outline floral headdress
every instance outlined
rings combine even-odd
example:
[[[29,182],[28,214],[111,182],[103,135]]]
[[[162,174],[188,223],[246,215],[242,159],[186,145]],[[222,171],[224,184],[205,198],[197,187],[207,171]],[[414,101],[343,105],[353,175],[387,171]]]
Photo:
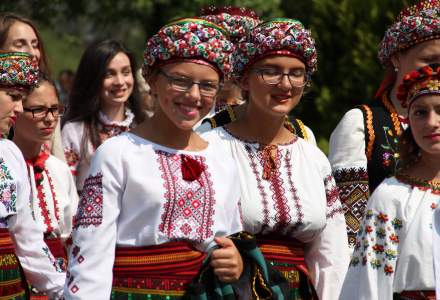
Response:
[[[385,66],[389,65],[392,56],[397,53],[425,41],[440,38],[440,0],[424,0],[415,5],[403,10],[399,15],[395,23],[387,30],[381,43],[378,55],[380,62]]]
[[[248,38],[248,36],[252,29],[257,26],[261,22],[256,12],[248,8],[228,6],[220,7],[210,6],[202,9],[200,18],[205,19],[218,25],[226,29],[229,33],[230,39],[234,44],[242,41]]]
[[[12,88],[28,92],[36,86],[38,82],[38,78],[39,74],[38,70],[38,66],[34,61],[33,63],[31,57],[29,54],[21,52],[0,52],[0,87]]]
[[[419,97],[424,95],[435,94],[440,95],[440,63],[435,63],[423,67],[411,72],[404,76],[403,83],[399,86],[398,90],[397,97],[401,103],[402,107],[408,107]]]
[[[238,81],[245,71],[258,60],[270,55],[284,55],[296,57],[306,65],[307,79],[310,80],[311,76],[316,69],[317,65],[317,53],[314,40],[311,35],[310,31],[304,28],[303,24],[297,20],[285,18],[274,18],[260,24],[251,32],[248,40],[237,44],[237,48],[233,56],[234,76]]]
[[[182,59],[191,59],[212,65],[222,75],[228,76],[231,69],[230,57],[234,49],[232,44],[229,40],[226,30],[211,22],[201,19],[182,19],[174,22],[163,27],[152,37],[148,41],[144,54],[143,73],[144,77],[148,77],[156,66]]]

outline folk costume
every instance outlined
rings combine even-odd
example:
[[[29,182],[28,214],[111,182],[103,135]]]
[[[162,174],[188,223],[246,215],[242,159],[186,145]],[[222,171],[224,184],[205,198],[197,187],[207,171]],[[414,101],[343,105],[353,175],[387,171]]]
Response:
[[[240,189],[234,161],[216,145],[212,144],[200,151],[185,151],[168,148],[130,133],[124,133],[107,141],[99,147],[93,159],[80,199],[73,236],[73,243],[69,256],[69,273],[65,288],[65,299],[181,299],[190,283],[195,279],[208,252],[215,246],[214,237],[231,235],[242,230],[242,225],[239,205]],[[212,65],[220,74],[228,73],[231,67],[229,60],[233,47],[227,39],[223,29],[205,20],[195,19],[182,19],[165,26],[148,41],[144,57],[143,73],[148,77],[155,68],[164,64],[178,61]]]
[[[356,245],[344,286],[341,299],[435,299],[435,284],[433,250],[433,212],[440,203],[440,187],[438,183],[418,179],[402,173],[382,181],[369,200],[365,215],[356,239]],[[403,107],[408,107],[421,96],[434,94],[440,96],[440,64],[433,64],[406,75],[397,95]]]
[[[67,164],[50,154],[44,146],[39,155],[33,159],[26,160],[26,163],[31,185],[31,207],[34,219],[44,233],[45,241],[54,256],[55,256],[64,270],[67,265],[67,256],[65,251],[66,241],[72,232],[73,220],[78,203],[78,196],[74,180]]]
[[[11,141],[0,138],[0,299],[27,299],[27,286],[28,282],[47,294],[53,299],[58,299],[62,297],[62,289],[65,279],[65,274],[58,269],[56,262],[43,240],[43,233],[32,218],[29,201],[30,197],[30,188],[24,159],[20,151]],[[0,88],[19,89],[28,91],[36,84],[38,76],[38,67],[32,63],[29,55],[22,53],[2,53],[0,57]]]
[[[257,242],[266,258],[277,269],[282,272],[294,290],[289,299],[332,299],[337,299],[349,261],[344,218],[337,190],[328,160],[318,148],[295,136],[289,143],[276,145],[264,145],[235,136],[225,127],[219,127],[202,135],[209,141],[221,144],[235,160],[239,168],[244,229],[257,235]],[[309,80],[316,67],[317,59],[315,44],[310,34],[298,20],[280,18],[267,21],[256,27],[247,41],[239,44],[238,49],[233,56],[235,76],[240,76],[258,60],[269,55],[284,55],[299,58],[306,66],[307,80]]]
[[[397,151],[398,138],[406,127],[406,125],[396,111],[389,97],[390,90],[389,85],[395,78],[386,78],[377,94],[377,98],[368,105],[362,105],[347,112],[334,130],[330,138],[329,159],[331,163],[335,179],[338,185],[347,225],[347,231],[351,249],[354,247],[357,233],[367,204],[368,197],[384,179],[394,174],[399,157]],[[386,67],[391,68],[391,57],[397,53],[425,41],[439,38],[440,30],[440,2],[436,0],[426,0],[401,12],[396,21],[386,32],[381,44],[379,52],[379,60]]]
[[[72,122],[68,122],[63,126],[62,133],[62,139],[67,163],[69,166],[76,183],[77,190],[81,192],[89,168],[92,156],[96,150],[89,137],[87,139],[85,122],[81,121],[74,121]],[[125,119],[122,121],[111,121],[101,110],[98,114],[98,130],[101,143],[109,138],[130,130],[134,125],[134,115],[130,109],[126,107],[125,114]]]

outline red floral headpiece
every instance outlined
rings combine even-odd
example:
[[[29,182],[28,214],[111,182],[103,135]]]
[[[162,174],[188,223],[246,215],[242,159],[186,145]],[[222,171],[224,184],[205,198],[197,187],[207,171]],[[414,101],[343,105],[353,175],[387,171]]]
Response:
[[[402,107],[409,108],[412,103],[419,97],[425,95],[436,94],[440,94],[440,63],[435,63],[423,67],[413,71],[405,75],[403,79],[403,83],[399,86],[398,90],[397,97],[401,103]]]

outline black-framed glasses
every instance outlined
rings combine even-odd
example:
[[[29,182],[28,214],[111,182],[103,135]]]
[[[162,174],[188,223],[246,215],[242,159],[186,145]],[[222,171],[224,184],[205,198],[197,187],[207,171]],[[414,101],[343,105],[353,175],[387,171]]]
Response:
[[[284,76],[287,76],[290,83],[293,87],[303,87],[307,85],[306,74],[304,69],[296,69],[288,73],[284,73],[278,69],[274,68],[260,68],[258,69],[254,69],[254,72],[261,76],[262,80],[269,85],[277,85],[283,80]]]
[[[168,82],[173,90],[181,92],[186,92],[190,90],[194,84],[199,86],[200,95],[206,97],[215,97],[222,86],[222,83],[202,82],[198,82],[194,81],[190,78],[185,77],[181,76],[174,76],[167,73],[161,70],[158,71],[168,80]]]
[[[49,113],[50,112],[54,118],[58,118],[62,116],[63,116],[65,109],[63,105],[55,105],[57,106],[48,107],[42,106],[30,108],[23,108],[23,110],[27,112],[31,112],[34,119],[41,119],[46,118]]]

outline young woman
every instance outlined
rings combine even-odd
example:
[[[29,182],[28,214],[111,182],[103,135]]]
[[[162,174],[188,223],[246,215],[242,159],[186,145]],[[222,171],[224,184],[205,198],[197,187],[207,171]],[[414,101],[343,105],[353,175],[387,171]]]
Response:
[[[401,137],[399,171],[396,176],[385,179],[374,192],[368,202],[366,213],[357,237],[355,249],[342,294],[342,299],[435,299],[435,286],[432,245],[433,235],[432,228],[433,214],[440,201],[440,84],[440,64],[432,64],[407,74],[403,79],[403,83],[399,88],[397,96],[403,107],[407,108],[409,126]]]
[[[239,119],[245,114],[246,108],[245,101],[243,101],[243,92],[235,80],[231,79],[226,81],[216,98],[216,104],[211,111],[207,118],[202,121],[200,126],[197,128],[197,132],[203,133],[217,127],[220,127]],[[250,33],[261,21],[256,12],[247,8],[226,6],[222,7],[209,6],[201,10],[201,17],[219,25],[225,28],[229,31],[231,41],[235,44],[245,41],[248,37]],[[302,138],[316,145],[316,141],[312,131],[297,118],[286,118],[285,126]]]
[[[1,138],[0,143],[0,289],[0,298],[7,299],[28,299],[26,293],[28,282],[49,295],[50,299],[58,299],[62,297],[62,289],[65,279],[65,273],[59,272],[56,262],[44,242],[42,231],[33,220],[29,202],[30,194],[29,182],[23,157],[19,149],[9,140]],[[0,58],[0,109],[0,134],[3,136],[8,134],[10,126],[14,124],[19,114],[23,112],[22,99],[37,82],[38,74],[38,69],[36,65],[31,63],[31,58],[28,54],[20,53],[1,53]],[[21,269],[26,273],[26,279],[21,272]]]
[[[136,64],[134,57],[120,42],[112,40],[107,40],[92,45],[87,48],[80,61],[75,77],[69,101],[67,114],[65,118],[65,123],[62,129],[62,137],[67,161],[75,178],[78,191],[82,190],[83,183],[89,168],[91,156],[100,144],[108,138],[129,130],[144,119],[144,114],[140,105],[137,84],[135,80]]]
[[[406,125],[400,121],[405,119],[406,111],[400,104],[396,96],[399,85],[404,75],[410,71],[427,64],[440,61],[440,2],[436,0],[423,0],[417,4],[402,11],[395,22],[386,32],[379,50],[379,58],[382,64],[386,69],[386,76],[373,101],[368,105],[363,105],[347,112],[333,132],[330,138],[330,145],[329,158],[340,193],[346,219],[350,247],[352,251],[369,196],[380,183],[395,172],[398,156],[397,152],[398,138],[402,133]]]
[[[65,109],[60,105],[55,87],[50,81],[44,79],[39,81],[38,85],[27,97],[23,104],[24,113],[20,114],[16,121],[13,140],[24,155],[31,184],[31,192],[32,196],[31,205],[34,218],[44,233],[46,243],[55,257],[61,260],[66,258],[64,243],[71,233],[73,217],[76,212],[78,197],[75,184],[69,168],[66,164],[49,153],[46,144],[51,139],[60,117]]]
[[[239,167],[244,228],[252,233],[257,234],[257,240],[263,253],[285,276],[294,290],[288,299],[316,299],[315,289],[319,299],[337,299],[349,261],[344,219],[338,193],[331,172],[329,163],[325,156],[318,148],[299,138],[284,126],[286,115],[299,103],[304,89],[316,67],[317,55],[314,41],[309,32],[298,20],[279,18],[260,23],[251,33],[249,39],[238,45],[238,49],[234,54],[234,75],[248,95],[246,112],[243,117],[225,126],[213,130],[203,135],[209,142],[222,144],[233,157]]]
[[[211,253],[210,263],[219,281],[232,282],[239,278],[243,269],[243,262],[233,242],[225,236],[241,231],[239,207],[240,192],[234,162],[216,146],[208,143],[192,131],[193,126],[209,111],[223,79],[230,69],[229,57],[233,48],[223,29],[208,21],[196,19],[183,19],[165,26],[148,41],[144,61],[144,75],[157,101],[156,109],[152,117],[139,125],[132,131],[110,139],[99,147],[93,159],[80,199],[69,259],[69,277],[66,282],[65,295],[67,299],[180,299],[197,273],[207,252]]]
[[[48,77],[50,76],[50,71],[46,54],[42,39],[36,27],[32,21],[21,16],[11,13],[0,13],[0,50],[8,51],[25,52],[30,54],[34,62],[38,64],[41,73]],[[50,142],[50,149],[52,154],[64,161],[64,154],[61,139],[60,124],[58,124]]]

